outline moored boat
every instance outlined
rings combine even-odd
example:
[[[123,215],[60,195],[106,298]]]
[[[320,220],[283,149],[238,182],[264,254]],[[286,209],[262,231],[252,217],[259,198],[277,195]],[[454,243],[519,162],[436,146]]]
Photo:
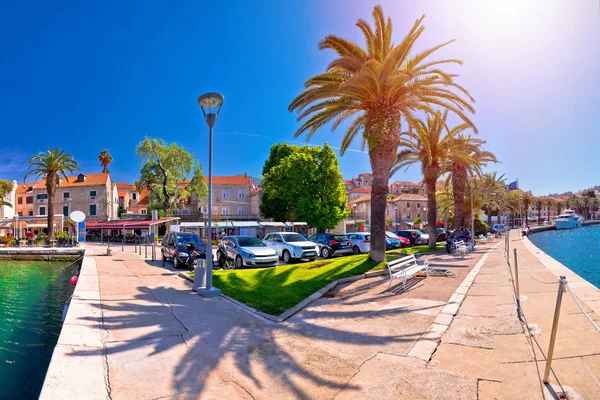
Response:
[[[571,229],[581,227],[583,222],[581,217],[576,214],[573,210],[566,210],[561,214],[559,215],[555,221],[555,225],[556,229]]]

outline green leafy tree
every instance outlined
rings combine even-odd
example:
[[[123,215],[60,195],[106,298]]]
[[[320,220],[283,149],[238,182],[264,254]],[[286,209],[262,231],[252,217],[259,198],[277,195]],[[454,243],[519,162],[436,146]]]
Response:
[[[305,120],[296,133],[296,137],[306,133],[309,140],[319,128],[331,123],[332,129],[336,129],[344,120],[350,122],[341,144],[342,155],[357,137],[368,150],[373,176],[371,195],[371,259],[380,262],[385,260],[385,218],[389,178],[401,140],[401,117],[408,122],[409,132],[413,127],[413,119],[422,112],[430,112],[432,106],[438,106],[452,111],[468,124],[473,125],[467,116],[466,112],[475,112],[471,104],[473,100],[466,90],[456,83],[454,73],[448,73],[442,70],[443,66],[450,64],[463,64],[460,60],[453,59],[431,60],[430,55],[451,42],[447,42],[416,53],[414,48],[424,30],[423,22],[424,16],[417,20],[403,40],[397,46],[392,40],[392,20],[385,18],[381,6],[375,6],[373,12],[374,28],[360,18],[356,25],[363,33],[366,43],[366,48],[334,35],[327,35],[319,45],[319,49],[332,49],[338,56],[330,63],[325,72],[308,79],[305,84],[305,90],[296,97],[289,106],[289,111],[299,111],[298,120]]]
[[[348,216],[350,211],[347,206],[347,198],[342,175],[339,171],[339,162],[333,150],[329,145],[325,144],[323,147],[293,146],[289,155],[281,159],[278,164],[270,168],[263,181],[263,199],[265,195],[283,200],[289,206],[288,214],[307,223],[310,227],[314,227],[321,231],[334,228],[337,224]]]
[[[14,206],[13,205],[5,200],[5,196],[13,190],[13,183],[7,180],[0,180],[0,206],[7,206],[12,208]]]
[[[113,159],[113,158],[109,153],[107,149],[103,149],[100,153],[98,157],[98,161],[99,161],[103,169],[103,173],[109,173],[108,166],[112,163]]]
[[[277,191],[271,191],[268,193],[263,190],[260,205],[260,213],[265,218],[271,218],[277,221],[291,221],[295,219],[291,212],[290,206],[287,201],[285,196],[281,193]],[[274,167],[280,164],[282,160],[290,155],[298,149],[298,146],[292,145],[291,146],[285,143],[281,143],[272,145],[268,159],[265,161],[262,172],[263,177],[267,176]]]
[[[40,152],[36,155],[32,156],[28,161],[29,167],[24,179],[25,181],[29,175],[33,175],[36,181],[41,178],[45,179],[45,185],[47,190],[48,200],[48,236],[49,240],[54,240],[54,202],[55,194],[61,178],[68,180],[67,173],[75,173],[79,168],[77,163],[71,155],[59,148],[53,149],[49,147],[47,152]]]
[[[202,165],[188,152],[182,147],[174,143],[168,144],[160,139],[146,138],[137,145],[136,152],[142,165],[139,179],[135,183],[138,190],[147,189],[149,193],[149,209],[160,209],[167,216],[173,208],[183,204],[193,195],[198,199],[207,194],[207,186],[202,171]]]

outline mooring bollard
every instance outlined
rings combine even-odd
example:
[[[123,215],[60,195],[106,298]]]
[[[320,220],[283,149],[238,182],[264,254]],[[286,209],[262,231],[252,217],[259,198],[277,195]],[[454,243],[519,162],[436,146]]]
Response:
[[[545,370],[543,382],[548,383],[549,374],[550,374],[554,348],[555,344],[558,325],[563,292],[567,289],[565,287],[567,282],[565,276],[560,276],[559,284],[555,309],[552,328]]]

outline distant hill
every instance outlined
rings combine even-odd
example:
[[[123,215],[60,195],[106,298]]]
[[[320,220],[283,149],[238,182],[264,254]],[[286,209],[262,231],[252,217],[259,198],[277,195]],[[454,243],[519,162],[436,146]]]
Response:
[[[552,193],[547,196],[553,197],[556,197],[573,196],[575,193],[571,191],[567,191],[569,192],[559,193]],[[600,185],[595,185],[590,188],[578,191],[577,193],[581,193],[583,191],[589,190],[600,191]]]

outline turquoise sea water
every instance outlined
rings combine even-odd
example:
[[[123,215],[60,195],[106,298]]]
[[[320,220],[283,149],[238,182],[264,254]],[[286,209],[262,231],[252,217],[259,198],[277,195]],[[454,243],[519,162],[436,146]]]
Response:
[[[543,251],[560,262],[587,281],[600,288],[600,225],[593,225],[575,229],[559,230],[547,231],[534,234],[529,237],[532,242]]]
[[[53,350],[58,338],[62,324],[62,315],[64,304],[73,291],[69,280],[77,270],[76,266],[65,267],[71,262],[18,261],[0,260],[0,399],[38,399]]]

